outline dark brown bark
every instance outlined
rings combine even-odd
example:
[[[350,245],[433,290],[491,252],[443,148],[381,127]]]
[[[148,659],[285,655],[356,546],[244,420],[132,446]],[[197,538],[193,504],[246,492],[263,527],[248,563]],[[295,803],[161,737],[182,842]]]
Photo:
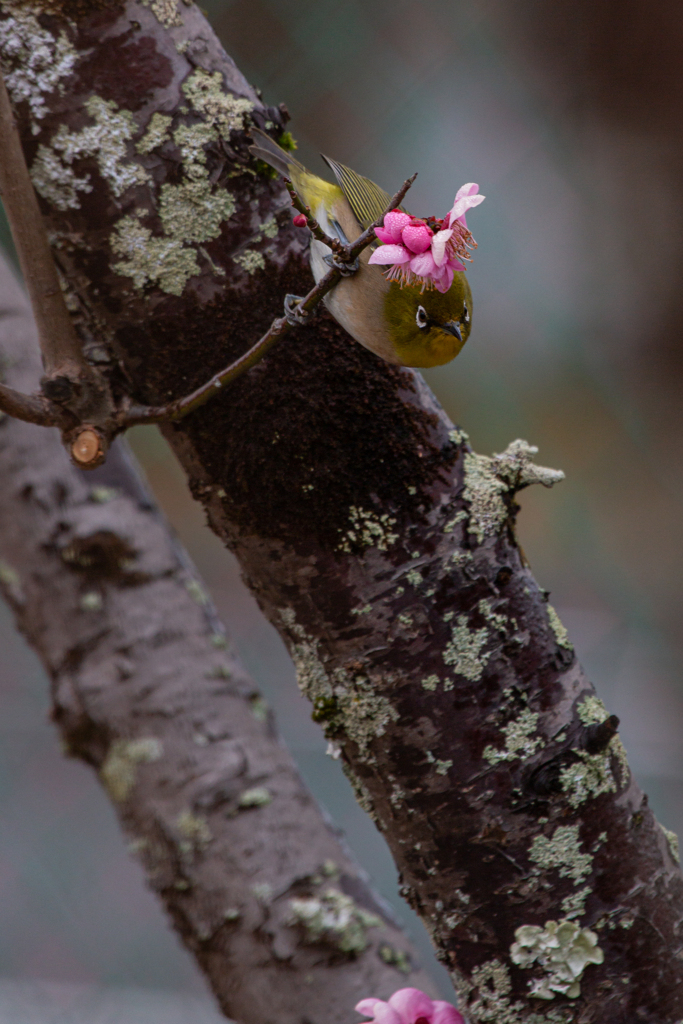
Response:
[[[20,629],[39,654],[52,680],[53,714],[67,750],[97,770],[135,853],[185,945],[195,955],[225,1013],[246,1024],[348,1023],[356,1000],[378,990],[386,997],[405,983],[433,988],[430,979],[416,967],[416,956],[320,813],[276,733],[270,711],[235,656],[188,556],[172,537],[122,442],[113,448],[104,468],[87,475],[70,466],[56,433],[5,418],[0,423],[0,587],[15,612]],[[3,260],[0,264],[0,356],[13,385],[29,388],[40,374],[35,332],[25,297]],[[315,920],[305,925],[301,911],[314,909],[318,906],[350,921],[314,935]]]
[[[384,365],[323,316],[313,328],[299,330],[213,404],[165,431],[216,531],[235,552],[263,610],[287,639],[300,679],[363,804],[384,833],[403,877],[403,894],[422,916],[474,1022],[503,1024],[577,1022],[674,1024],[683,1017],[681,938],[683,887],[673,848],[629,774],[614,726],[582,673],[565,632],[525,563],[514,538],[515,490],[557,478],[534,467],[522,442],[495,460],[477,456],[447,420],[417,374]],[[28,107],[17,98],[29,161],[38,160],[34,180],[43,191],[46,219],[85,328],[109,343],[137,400],[158,403],[185,393],[248,346],[278,311],[285,292],[304,293],[311,282],[300,237],[289,223],[282,189],[250,165],[234,97],[250,100],[255,124],[282,126],[280,111],[263,108],[192,7],[172,8],[183,25],[171,26],[168,4],[128,5],[42,23],[53,39],[65,30],[78,58],[31,135]],[[88,154],[74,166],[93,186],[68,206],[35,143],[61,151],[59,130],[77,134],[106,116],[99,100],[127,104],[130,131],[118,161],[118,173]],[[136,150],[160,108],[172,117],[155,148]],[[552,957],[553,922],[559,923],[575,956],[573,983],[566,952]],[[191,195],[202,198],[221,226],[208,227],[191,208]],[[217,80],[232,100],[205,102],[197,90]],[[126,85],[131,78],[139,85],[133,102]],[[131,185],[117,195],[123,173]]]

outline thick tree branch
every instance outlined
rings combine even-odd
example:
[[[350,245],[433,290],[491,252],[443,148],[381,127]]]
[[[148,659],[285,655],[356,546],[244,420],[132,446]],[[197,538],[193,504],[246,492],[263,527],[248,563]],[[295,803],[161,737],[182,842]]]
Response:
[[[299,330],[209,406],[164,429],[216,531],[237,554],[249,585],[293,652],[301,687],[339,754],[361,802],[382,829],[402,875],[402,892],[424,919],[474,1022],[632,1024],[675,1024],[683,1018],[683,885],[673,843],[656,822],[629,773],[617,735],[596,753],[591,728],[609,719],[576,661],[570,641],[520,554],[514,537],[515,491],[531,482],[551,484],[558,474],[533,466],[529,445],[517,441],[495,459],[477,455],[444,415],[417,374],[385,365],[322,316],[314,329]],[[75,59],[60,79],[60,100],[43,91],[44,118],[16,94],[26,149],[38,142],[49,153],[33,165],[56,250],[86,323],[103,325],[139,402],[158,405],[172,401],[230,362],[278,314],[284,293],[305,294],[311,277],[296,229],[277,221],[283,202],[280,187],[255,173],[249,157],[248,123],[277,132],[284,127],[279,109],[264,107],[218,44],[195,8],[180,6],[170,22],[160,6],[131,2],[91,16],[64,0],[73,17],[40,25],[54,49],[62,31]],[[121,142],[114,168],[85,142],[105,123]],[[59,167],[64,136],[79,156],[75,182]],[[11,74],[25,71],[26,59],[14,45]],[[0,0],[7,33],[15,3]],[[36,33],[16,22],[11,32]],[[552,946],[558,927],[565,946]]]
[[[248,1024],[299,1024],[304,1011],[310,1021],[348,1023],[355,1000],[372,991],[386,996],[405,983],[430,988],[431,982],[417,968],[414,952],[319,813],[276,733],[270,711],[236,658],[189,558],[171,537],[124,447],[116,445],[106,466],[85,478],[68,464],[56,436],[8,419],[0,424],[0,585],[31,645],[37,650],[52,680],[53,716],[69,752],[98,770],[131,844],[184,944],[195,955],[225,1013]],[[4,261],[0,259],[0,315],[0,348],[10,362],[12,381],[22,385],[37,369],[35,334],[27,304]],[[301,907],[338,912],[339,928],[316,932]]]

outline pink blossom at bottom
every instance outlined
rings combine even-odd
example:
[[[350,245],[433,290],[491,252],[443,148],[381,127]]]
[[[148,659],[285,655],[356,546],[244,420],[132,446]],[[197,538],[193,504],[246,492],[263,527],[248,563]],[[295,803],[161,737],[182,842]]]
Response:
[[[367,998],[359,1002],[355,1008],[358,1012],[371,1018],[373,1024],[465,1024],[462,1015],[449,1003],[439,1000],[432,1000],[420,990],[413,988],[403,988],[394,993],[387,1002],[376,998]]]

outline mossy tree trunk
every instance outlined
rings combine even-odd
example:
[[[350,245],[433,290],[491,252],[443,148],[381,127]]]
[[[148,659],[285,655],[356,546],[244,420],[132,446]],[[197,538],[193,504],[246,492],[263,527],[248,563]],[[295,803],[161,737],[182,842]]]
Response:
[[[615,726],[577,664],[570,640],[525,563],[514,537],[515,492],[530,483],[552,484],[559,475],[533,465],[529,446],[516,441],[497,459],[472,454],[465,434],[452,427],[416,373],[390,367],[357,345],[325,316],[294,333],[247,376],[202,410],[165,431],[212,526],[239,558],[245,578],[292,652],[300,682],[362,804],[387,838],[402,877],[402,892],[423,918],[473,1022],[576,1022],[673,1024],[683,1018],[681,939],[683,888],[674,849],[630,775]],[[188,392],[250,345],[280,311],[285,292],[303,294],[311,284],[301,233],[291,226],[287,195],[248,158],[249,123],[278,134],[285,128],[281,109],[265,108],[220,47],[196,7],[167,0],[120,3],[0,1],[0,42],[33,176],[76,317],[93,358],[110,358],[114,385],[154,405]],[[29,57],[40,43],[51,57],[44,67]]]

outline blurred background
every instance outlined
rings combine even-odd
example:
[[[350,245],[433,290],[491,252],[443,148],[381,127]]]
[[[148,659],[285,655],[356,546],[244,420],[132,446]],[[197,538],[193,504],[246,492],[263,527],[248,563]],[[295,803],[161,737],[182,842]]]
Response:
[[[537,0],[202,0],[227,51],[269,103],[286,102],[302,162],[322,173],[321,150],[393,190],[414,170],[420,171],[410,202],[414,213],[444,215],[461,183],[476,180],[488,200],[469,217],[479,247],[469,274],[475,301],[473,336],[455,363],[424,374],[446,409],[481,453],[500,451],[517,436],[539,446],[538,462],[565,470],[568,479],[551,492],[535,488],[521,494],[520,538],[538,580],[548,590],[609,712],[617,713],[632,767],[664,826],[683,831],[683,630],[683,473],[682,339],[683,159],[683,8],[674,0],[576,0],[551,4]],[[48,720],[48,685],[40,667],[0,605],[0,1022],[146,1021],[216,1020],[192,960],[181,950],[128,854],[106,799],[87,767],[64,760]],[[278,723],[312,791],[344,831],[353,850],[429,956],[427,944],[396,893],[395,872],[382,840],[355,802],[297,691],[292,667],[280,641],[240,582],[239,570],[205,525],[166,446],[153,428],[134,430],[130,438],[162,506],[201,570],[243,659],[276,711]]]

